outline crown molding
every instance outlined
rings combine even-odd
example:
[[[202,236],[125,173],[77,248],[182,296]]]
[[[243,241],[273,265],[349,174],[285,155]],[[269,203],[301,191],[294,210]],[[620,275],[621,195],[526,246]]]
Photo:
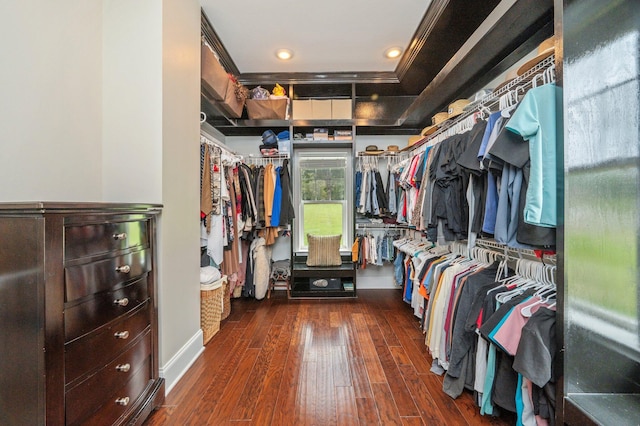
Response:
[[[433,0],[427,10],[413,36],[409,46],[403,55],[396,68],[395,73],[400,82],[412,66],[414,62],[422,50],[428,38],[442,14],[445,10],[449,3],[449,0]]]

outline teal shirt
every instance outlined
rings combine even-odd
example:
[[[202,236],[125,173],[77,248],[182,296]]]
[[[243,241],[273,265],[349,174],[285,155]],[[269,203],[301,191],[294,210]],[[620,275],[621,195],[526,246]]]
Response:
[[[528,142],[531,162],[529,184],[526,195],[526,202],[524,212],[524,221],[530,224],[546,227],[555,227],[557,223],[557,206],[556,155],[557,123],[561,123],[557,115],[556,106],[561,97],[561,89],[554,84],[547,84],[528,91],[506,126],[511,131],[522,136]]]

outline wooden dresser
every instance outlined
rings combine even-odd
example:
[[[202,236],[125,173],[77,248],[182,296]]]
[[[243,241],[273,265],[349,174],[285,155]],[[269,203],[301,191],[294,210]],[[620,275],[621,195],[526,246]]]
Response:
[[[105,425],[140,424],[164,400],[164,380],[158,376],[158,351],[156,277],[156,219],[161,205],[51,203],[0,204],[0,425]]]

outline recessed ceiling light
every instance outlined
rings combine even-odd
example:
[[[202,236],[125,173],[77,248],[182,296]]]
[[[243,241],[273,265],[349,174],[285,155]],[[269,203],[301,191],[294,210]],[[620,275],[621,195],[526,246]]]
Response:
[[[402,53],[402,49],[398,47],[393,47],[388,49],[384,51],[384,56],[390,59],[394,59],[399,57]]]
[[[276,51],[276,55],[279,59],[284,60],[288,60],[292,58],[293,54],[293,53],[291,50],[287,49],[279,49]]]

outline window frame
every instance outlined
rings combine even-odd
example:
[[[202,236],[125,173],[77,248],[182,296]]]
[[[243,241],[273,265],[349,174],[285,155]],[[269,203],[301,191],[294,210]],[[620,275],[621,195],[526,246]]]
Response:
[[[350,254],[351,250],[351,244],[353,237],[354,205],[353,201],[354,171],[352,150],[349,146],[344,148],[330,147],[312,147],[308,148],[297,148],[293,150],[293,171],[292,175],[293,187],[293,201],[295,208],[296,216],[293,222],[292,249],[295,255],[308,255],[308,246],[304,246],[304,205],[309,204],[341,204],[343,208],[342,229],[342,237],[340,251],[342,255]],[[345,185],[344,200],[323,200],[306,201],[302,200],[302,189],[301,162],[308,158],[326,158],[328,157],[343,157],[345,161]]]

